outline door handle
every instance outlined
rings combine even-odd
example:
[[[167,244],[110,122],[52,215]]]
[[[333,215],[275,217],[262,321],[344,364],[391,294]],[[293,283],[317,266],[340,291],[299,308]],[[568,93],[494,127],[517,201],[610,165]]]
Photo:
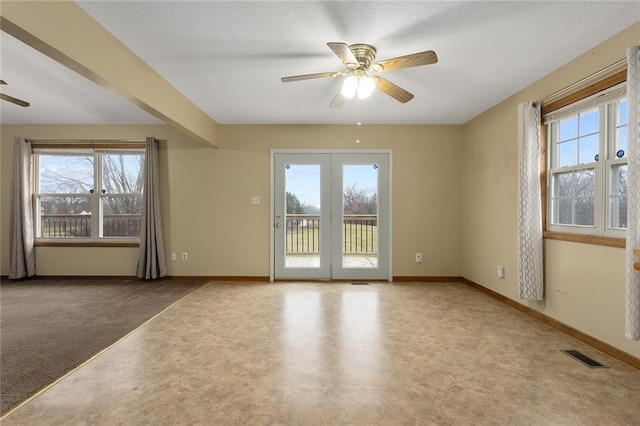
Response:
[[[277,222],[279,223],[275,223],[274,226],[276,228],[281,228],[282,224],[281,226],[281,223]]]

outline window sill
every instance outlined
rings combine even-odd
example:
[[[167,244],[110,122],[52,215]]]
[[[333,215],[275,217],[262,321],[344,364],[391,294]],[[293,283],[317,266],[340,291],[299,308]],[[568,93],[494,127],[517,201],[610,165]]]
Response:
[[[59,241],[36,241],[34,245],[37,247],[139,247],[139,242],[121,242],[107,241],[103,242],[89,241],[78,242],[66,241],[65,242]]]
[[[605,237],[593,235],[575,234],[544,231],[543,234],[543,239],[548,239],[581,243],[621,248],[626,248],[626,240],[622,238]]]

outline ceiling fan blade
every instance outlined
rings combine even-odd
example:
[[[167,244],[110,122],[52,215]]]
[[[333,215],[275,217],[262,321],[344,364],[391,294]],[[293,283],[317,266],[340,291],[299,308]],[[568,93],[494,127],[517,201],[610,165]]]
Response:
[[[375,77],[378,81],[376,87],[378,89],[402,103],[405,103],[413,99],[414,95],[397,85],[381,77]]]
[[[345,100],[345,98],[342,94],[340,90],[333,99],[329,106],[331,108],[338,108],[342,106]]]
[[[0,94],[0,99],[13,103],[22,107],[28,107],[30,104],[27,102],[20,99],[15,98],[5,94]]]
[[[349,47],[346,43],[338,42],[328,42],[327,45],[345,65],[352,64],[358,65],[358,61]]]
[[[0,79],[0,85],[7,85],[7,83],[3,80]]]
[[[377,62],[377,63],[383,67],[382,71],[388,71],[406,68],[426,65],[433,64],[438,62],[438,57],[434,51],[430,50],[431,51],[426,51],[403,56],[389,59]]]
[[[329,72],[317,73],[301,75],[282,77],[281,80],[283,83],[297,81],[305,80],[322,78],[337,77],[343,75],[343,73],[338,71],[336,72]]]

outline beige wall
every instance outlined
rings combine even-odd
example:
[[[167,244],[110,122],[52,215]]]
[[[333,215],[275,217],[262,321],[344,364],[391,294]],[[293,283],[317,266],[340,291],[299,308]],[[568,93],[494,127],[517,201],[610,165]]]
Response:
[[[2,230],[8,229],[8,193],[13,136],[20,135],[35,139],[79,138],[84,139],[141,139],[150,134],[161,139],[161,186],[164,236],[167,253],[188,251],[189,261],[167,261],[170,276],[246,276],[267,277],[269,273],[269,149],[274,148],[324,148],[347,149],[387,148],[393,150],[394,276],[460,276],[459,254],[460,246],[460,170],[458,160],[461,142],[461,126],[364,126],[360,132],[361,144],[355,144],[353,126],[220,126],[221,148],[216,149],[188,138],[167,126],[2,126]],[[130,248],[79,248],[37,247],[36,252],[38,273],[42,275],[134,275],[137,251]],[[7,233],[2,233],[2,275],[8,275]],[[419,265],[414,262],[415,251],[423,252],[424,262]],[[261,205],[253,205],[249,202],[254,194],[261,197]]]
[[[461,266],[463,276],[521,303],[526,303],[518,298],[516,273],[517,179],[516,111],[518,102],[538,100],[625,57],[626,47],[640,43],[640,22],[602,44],[595,47],[566,65],[480,115],[465,125],[463,129],[464,148],[462,158],[462,237]],[[545,302],[528,305],[560,321],[636,356],[640,357],[640,343],[624,339],[624,249],[549,240],[545,243]],[[496,269],[498,265],[506,266],[506,275],[504,279],[497,278]]]

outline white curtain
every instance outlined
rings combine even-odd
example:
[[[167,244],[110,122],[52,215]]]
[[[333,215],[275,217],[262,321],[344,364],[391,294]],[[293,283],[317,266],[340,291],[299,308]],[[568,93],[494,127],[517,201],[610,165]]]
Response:
[[[627,194],[628,200],[627,209],[626,271],[626,326],[625,335],[628,339],[640,340],[640,272],[634,270],[633,264],[640,260],[633,256],[633,250],[640,247],[640,46],[634,46],[627,49],[628,66],[626,95],[627,101],[627,129],[628,133],[627,140],[628,163],[627,176]]]
[[[541,207],[540,172],[540,106],[531,102],[526,102],[518,105],[518,224],[517,247],[518,285],[520,299],[543,300],[544,295],[543,275],[543,249]]]
[[[163,241],[162,224],[160,210],[159,187],[159,176],[158,141],[152,137],[146,137],[146,143],[144,173],[144,183],[142,209],[140,244],[140,253],[137,268],[137,277],[145,279],[154,279],[166,276],[166,268]]]
[[[9,237],[10,243],[9,252],[10,264],[9,279],[19,279],[36,275],[34,245],[34,233],[30,185],[31,156],[32,152],[31,142],[17,136],[14,140],[13,165],[10,194],[10,222]]]

